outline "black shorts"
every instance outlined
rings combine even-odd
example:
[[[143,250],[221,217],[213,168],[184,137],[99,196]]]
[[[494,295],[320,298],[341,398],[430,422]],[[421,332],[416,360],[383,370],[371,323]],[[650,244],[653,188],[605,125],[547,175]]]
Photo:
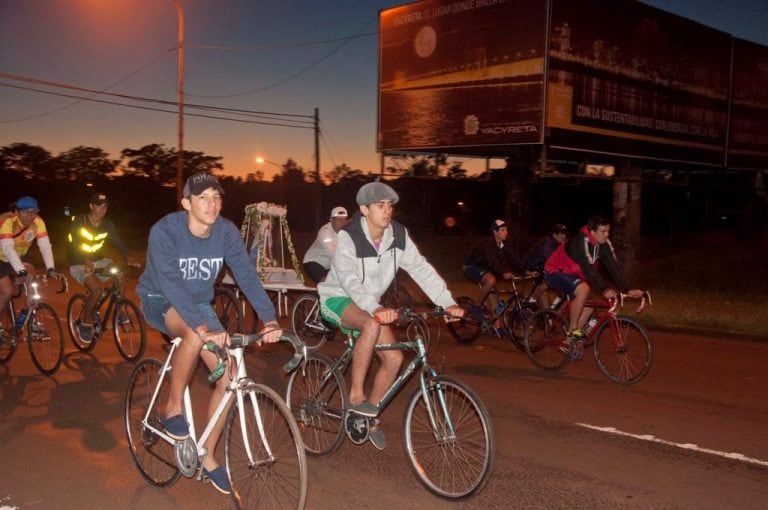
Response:
[[[12,278],[16,276],[16,272],[10,263],[4,261],[0,261],[0,278],[8,277]]]
[[[324,268],[323,266],[316,262],[311,261],[303,264],[304,271],[316,284],[324,280],[329,270]]]

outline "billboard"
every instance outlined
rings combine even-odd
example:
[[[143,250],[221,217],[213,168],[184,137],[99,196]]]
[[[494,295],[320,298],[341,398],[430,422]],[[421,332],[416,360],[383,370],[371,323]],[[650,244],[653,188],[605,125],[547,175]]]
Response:
[[[547,0],[426,0],[384,10],[380,14],[378,151],[415,150],[482,155],[513,144],[543,143],[544,65],[546,38]]]
[[[547,83],[547,141],[550,146],[594,152],[717,165],[724,165],[730,77],[731,39],[729,35],[632,0],[553,0],[550,27],[550,42]]]
[[[764,169],[768,168],[768,47],[734,38],[732,87],[727,166],[733,168],[747,168]]]

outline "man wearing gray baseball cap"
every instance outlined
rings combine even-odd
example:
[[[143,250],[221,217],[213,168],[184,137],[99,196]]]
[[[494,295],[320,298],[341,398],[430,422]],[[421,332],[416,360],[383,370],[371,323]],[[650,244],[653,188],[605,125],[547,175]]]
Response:
[[[356,199],[359,209],[348,224],[339,232],[336,249],[326,280],[318,285],[322,314],[327,321],[347,332],[360,332],[354,346],[349,397],[352,411],[362,416],[374,418],[379,414],[379,402],[398,374],[403,358],[401,351],[391,350],[377,352],[382,365],[376,375],[370,395],[366,398],[364,385],[377,343],[391,343],[396,341],[389,325],[398,318],[397,311],[380,305],[383,294],[393,281],[399,268],[404,269],[434,303],[456,316],[463,316],[463,309],[457,305],[442,278],[420,253],[403,225],[392,220],[393,207],[399,200],[398,194],[387,184],[377,181],[363,185],[357,192]],[[384,449],[387,444],[377,419],[368,436],[376,448]]]

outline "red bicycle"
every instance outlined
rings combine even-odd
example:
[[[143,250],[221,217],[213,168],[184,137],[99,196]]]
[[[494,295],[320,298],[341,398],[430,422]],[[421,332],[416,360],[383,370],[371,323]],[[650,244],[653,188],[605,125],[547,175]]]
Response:
[[[533,314],[528,323],[525,338],[525,351],[531,361],[537,366],[546,370],[557,370],[567,362],[579,360],[583,357],[584,348],[594,345],[594,354],[598,367],[611,381],[621,384],[633,384],[644,378],[651,367],[653,351],[651,340],[643,326],[630,317],[618,314],[617,310],[628,296],[622,293],[614,300],[588,300],[585,306],[595,308],[593,317],[596,321],[593,326],[586,331],[583,339],[569,341],[566,334],[570,331],[568,317],[571,304],[568,300],[560,310],[542,309]],[[635,313],[641,313],[646,304],[651,304],[651,297],[648,292],[644,292]]]

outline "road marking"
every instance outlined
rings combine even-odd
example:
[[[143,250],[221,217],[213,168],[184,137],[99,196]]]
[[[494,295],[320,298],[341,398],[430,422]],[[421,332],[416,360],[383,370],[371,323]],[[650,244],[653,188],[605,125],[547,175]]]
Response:
[[[740,453],[725,452],[699,447],[698,445],[689,443],[677,443],[658,438],[652,435],[639,435],[621,431],[612,427],[601,427],[584,423],[576,423],[577,426],[599,431],[632,438],[661,444],[689,450],[715,455],[726,458],[740,461],[765,467],[768,467],[768,462],[746,456]]]

